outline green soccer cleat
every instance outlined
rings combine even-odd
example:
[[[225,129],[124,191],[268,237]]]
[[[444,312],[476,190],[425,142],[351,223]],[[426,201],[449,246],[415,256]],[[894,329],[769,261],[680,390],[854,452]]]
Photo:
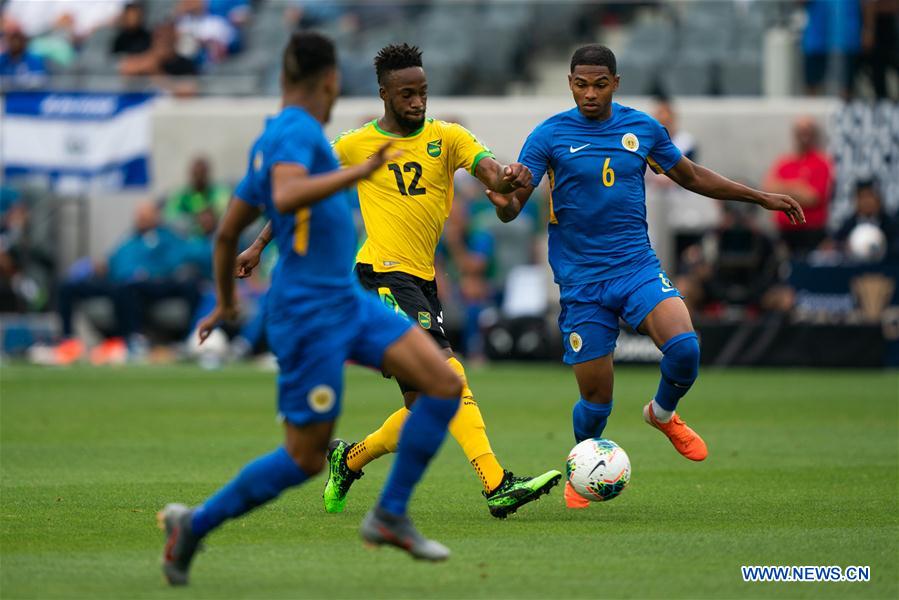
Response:
[[[328,479],[323,494],[324,506],[327,513],[340,513],[345,510],[347,493],[354,481],[362,477],[363,472],[354,472],[347,465],[347,455],[352,445],[340,439],[335,439],[330,444],[327,458],[329,463]]]
[[[556,470],[551,470],[534,478],[524,477],[515,477],[511,472],[506,471],[500,485],[491,493],[484,492],[489,510],[492,516],[502,519],[515,512],[522,506],[537,499],[542,495],[547,493],[561,481],[562,473]]]

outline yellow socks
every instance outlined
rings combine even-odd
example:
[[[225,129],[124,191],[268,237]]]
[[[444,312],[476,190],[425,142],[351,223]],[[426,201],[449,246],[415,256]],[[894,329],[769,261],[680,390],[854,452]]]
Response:
[[[503,468],[498,462],[492,450],[486,434],[486,426],[472,392],[468,385],[463,366],[456,358],[452,357],[447,362],[452,369],[462,378],[464,384],[460,406],[458,411],[449,425],[449,432],[460,445],[467,458],[473,466],[487,492],[493,491],[501,482],[504,475]]]
[[[449,432],[459,444],[478,475],[486,492],[491,492],[500,484],[504,476],[504,471],[493,452],[486,434],[486,427],[478,406],[468,385],[463,366],[455,357],[447,359],[448,365],[462,378],[464,385],[459,409],[449,425]],[[410,413],[406,408],[401,408],[388,417],[380,428],[352,446],[347,457],[347,465],[352,471],[359,472],[369,463],[383,455],[396,451],[403,424]]]
[[[359,472],[366,465],[379,457],[396,450],[403,424],[410,413],[404,406],[389,416],[378,430],[370,434],[362,441],[352,446],[347,457],[347,465],[352,471]]]

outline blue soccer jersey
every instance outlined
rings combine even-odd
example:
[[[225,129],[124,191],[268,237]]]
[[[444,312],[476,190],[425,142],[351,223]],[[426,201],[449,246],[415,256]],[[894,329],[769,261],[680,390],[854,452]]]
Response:
[[[611,117],[604,121],[588,120],[576,108],[558,114],[541,123],[530,135],[520,153],[519,161],[530,169],[535,185],[547,174],[550,187],[549,260],[557,284],[567,286],[603,281],[632,273],[639,269],[659,264],[649,242],[645,199],[644,176],[647,164],[658,172],[668,171],[683,155],[671,141],[668,133],[655,119],[640,111],[613,102]]]
[[[247,173],[234,194],[243,201],[263,209],[271,222],[279,253],[279,261],[274,271],[268,307],[276,312],[289,309],[293,303],[309,297],[310,291],[319,288],[351,288],[354,284],[352,273],[356,248],[355,230],[347,192],[341,191],[324,200],[303,208],[292,214],[282,214],[275,209],[272,199],[271,172],[277,163],[290,163],[303,166],[311,176],[338,170],[339,165],[319,122],[302,108],[291,106],[267,121],[265,129],[251,148]]]
[[[267,122],[264,132],[251,148],[247,173],[234,193],[240,200],[263,209],[271,222],[279,253],[279,261],[274,271],[266,308],[266,336],[279,362],[278,391],[278,410],[283,419],[298,426],[313,422],[334,420],[340,412],[343,387],[343,367],[347,360],[380,369],[385,350],[411,328],[411,323],[383,305],[376,296],[363,291],[352,272],[356,250],[355,231],[348,193],[342,191],[291,214],[281,214],[274,208],[271,190],[271,170],[278,163],[300,164],[313,176],[337,170],[339,166],[319,123],[301,107],[289,107]]]

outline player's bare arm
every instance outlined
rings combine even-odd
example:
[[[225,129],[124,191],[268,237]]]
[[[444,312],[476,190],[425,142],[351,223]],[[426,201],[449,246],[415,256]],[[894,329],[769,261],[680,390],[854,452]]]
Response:
[[[389,160],[397,158],[399,153],[390,151],[391,142],[387,142],[367,161],[350,167],[311,177],[303,166],[295,163],[279,163],[272,168],[272,200],[275,208],[282,214],[293,212],[329,197],[338,191],[348,187],[369,176]]]
[[[237,244],[240,235],[259,215],[258,209],[235,197],[230,203],[216,233],[213,251],[213,263],[216,291],[216,308],[198,324],[198,331],[200,342],[204,341],[220,322],[234,320],[238,314],[238,308],[235,297],[235,289],[233,277]]]
[[[531,174],[528,168],[519,163],[513,163],[504,166],[490,156],[483,158],[478,164],[474,175],[490,190],[503,194],[508,194],[516,190],[529,186],[531,182]]]
[[[273,237],[273,232],[270,220],[258,235],[252,244],[237,256],[235,274],[236,277],[242,279],[249,277],[260,261],[261,255],[265,248],[271,241]]]
[[[679,162],[665,174],[683,188],[711,198],[722,200],[732,200],[753,203],[772,211],[781,211],[785,213],[793,224],[805,223],[805,217],[800,203],[788,195],[764,192],[733,181],[707,168],[693,162],[684,156]]]
[[[534,189],[534,185],[530,185],[516,190],[508,194],[502,194],[488,190],[486,194],[489,200],[493,203],[498,218],[504,223],[509,222],[515,219],[521,211],[532,194]]]

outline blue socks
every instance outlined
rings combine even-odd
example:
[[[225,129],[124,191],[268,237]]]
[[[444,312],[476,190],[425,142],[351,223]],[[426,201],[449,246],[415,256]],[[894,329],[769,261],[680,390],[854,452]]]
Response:
[[[277,497],[284,490],[302,483],[309,477],[294,461],[283,446],[278,449],[247,464],[236,477],[222,488],[195,511],[191,522],[192,534],[202,537],[228,519],[236,518]]]
[[[575,438],[578,443],[587,439],[601,437],[604,429],[606,425],[607,419],[612,410],[613,402],[611,401],[607,404],[600,404],[589,402],[582,398],[574,405],[573,414],[573,425]]]
[[[688,392],[698,375],[700,352],[697,336],[694,332],[687,332],[673,337],[661,347],[663,357],[660,365],[661,377],[655,400],[659,405],[667,411],[675,411],[679,400]]]
[[[386,511],[395,515],[404,515],[413,489],[423,474],[428,464],[439,448],[445,436],[449,422],[455,414],[459,405],[458,399],[440,399],[421,394],[413,405],[411,412],[401,432],[396,459],[381,496],[379,506]]]

